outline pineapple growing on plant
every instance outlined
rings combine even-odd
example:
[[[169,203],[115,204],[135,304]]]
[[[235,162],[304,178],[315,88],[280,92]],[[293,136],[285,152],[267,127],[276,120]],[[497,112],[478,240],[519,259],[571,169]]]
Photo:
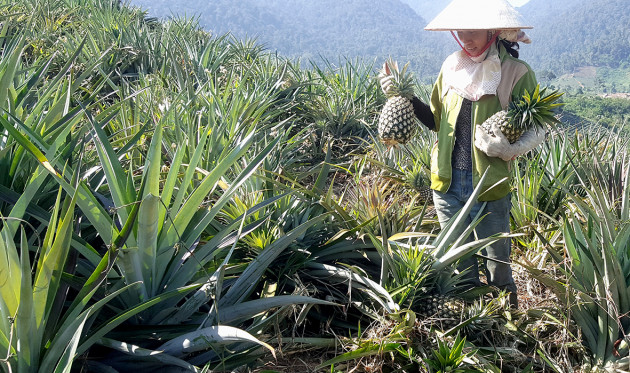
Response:
[[[522,136],[522,134],[531,128],[543,128],[547,124],[553,124],[558,122],[554,115],[553,109],[564,104],[555,102],[562,96],[557,90],[545,95],[546,87],[541,90],[539,84],[532,93],[526,91],[520,100],[511,102],[506,110],[499,111],[484,122],[482,126],[488,133],[492,133],[491,128],[494,123],[498,124],[502,132],[511,144],[515,142]]]
[[[508,297],[504,296],[490,299],[475,296],[474,291],[470,294],[464,292],[457,295],[432,293],[423,298],[415,310],[420,316],[434,319],[438,327],[444,330],[450,329],[457,326],[461,326],[460,330],[470,337],[478,338],[490,329],[495,328],[501,316],[502,312],[508,305]]]
[[[388,146],[394,146],[407,143],[413,136],[417,128],[417,120],[411,100],[414,94],[414,80],[412,75],[407,73],[408,63],[400,70],[390,58],[386,63],[384,73],[392,76],[392,84],[386,93],[388,99],[381,112],[378,125],[378,133],[382,142]]]
[[[432,294],[421,300],[421,301],[416,311],[422,316],[434,318],[439,321],[440,326],[443,330],[450,329],[458,325],[462,322],[463,315],[465,311],[465,302],[461,299],[452,296],[441,294]]]
[[[429,201],[427,202],[432,203],[433,193],[430,187],[431,182],[428,173],[429,171],[424,168],[420,168],[410,172],[407,177],[407,183],[417,191],[419,199],[422,202]]]

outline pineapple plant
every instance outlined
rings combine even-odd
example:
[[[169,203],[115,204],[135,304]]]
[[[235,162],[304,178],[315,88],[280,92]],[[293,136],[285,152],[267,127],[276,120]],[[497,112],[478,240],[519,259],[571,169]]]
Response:
[[[557,90],[545,95],[546,87],[541,90],[539,84],[532,93],[526,91],[520,100],[511,102],[506,110],[499,111],[482,123],[482,127],[490,134],[492,134],[492,125],[496,123],[511,144],[515,142],[522,136],[522,134],[531,128],[543,128],[547,124],[553,124],[558,122],[553,113],[553,109],[564,104],[555,102],[562,96]]]
[[[414,94],[414,80],[411,74],[407,73],[408,63],[400,70],[390,58],[385,65],[385,69],[384,73],[392,76],[392,86],[386,91],[387,100],[380,114],[378,125],[378,133],[382,142],[388,146],[394,146],[407,143],[413,136],[417,128],[417,120],[411,100]]]

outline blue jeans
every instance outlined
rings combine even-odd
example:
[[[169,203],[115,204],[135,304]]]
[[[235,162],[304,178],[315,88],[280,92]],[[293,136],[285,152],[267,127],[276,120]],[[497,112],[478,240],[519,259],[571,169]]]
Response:
[[[451,185],[446,194],[433,190],[434,204],[441,227],[464,206],[473,191],[472,172],[463,170],[453,169]],[[512,270],[510,265],[511,239],[502,239],[481,251],[488,259],[484,261],[486,276],[489,284],[516,294],[516,287],[512,275]],[[511,194],[498,200],[486,202],[485,210],[481,213],[485,216],[475,229],[476,234],[479,239],[488,237],[497,233],[508,233],[510,229]],[[474,256],[459,263],[458,270],[462,271],[468,269],[462,278],[476,287],[481,285],[479,278],[478,258]],[[478,202],[473,207],[459,233],[469,225],[482,207],[483,202]],[[474,238],[468,237],[467,242],[471,242]]]

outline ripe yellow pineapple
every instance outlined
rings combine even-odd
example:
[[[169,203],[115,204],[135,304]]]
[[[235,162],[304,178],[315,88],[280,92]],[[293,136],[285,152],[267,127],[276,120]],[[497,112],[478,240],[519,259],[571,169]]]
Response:
[[[413,89],[414,80],[411,74],[407,74],[407,70],[409,63],[405,65],[402,70],[398,70],[396,64],[391,59],[386,62],[386,70],[388,66],[392,76],[392,84],[386,94],[388,99],[381,112],[378,125],[378,132],[381,139],[387,146],[394,146],[407,143],[413,136],[417,128],[417,118],[414,113],[414,109],[411,100],[414,94]]]
[[[507,110],[500,111],[489,118],[481,125],[488,133],[492,133],[491,128],[494,123],[497,123],[510,143],[516,142],[521,136],[526,131],[533,127],[539,127],[543,128],[545,124],[559,123],[554,115],[553,109],[564,104],[562,103],[555,103],[562,95],[557,90],[545,96],[546,87],[541,90],[539,84],[532,93],[526,91],[521,99],[510,103]]]

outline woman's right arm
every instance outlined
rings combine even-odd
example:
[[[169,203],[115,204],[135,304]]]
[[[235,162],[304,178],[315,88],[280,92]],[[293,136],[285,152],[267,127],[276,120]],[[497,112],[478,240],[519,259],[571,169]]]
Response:
[[[436,115],[433,111],[430,105],[426,104],[414,95],[411,100],[414,109],[414,113],[421,123],[431,130],[436,130],[436,125],[435,121]],[[392,77],[386,62],[379,72],[378,77],[383,93],[386,94],[392,85]],[[439,96],[439,92],[435,92],[439,89],[436,83],[433,89],[432,96],[432,103],[435,95]],[[438,82],[441,77],[441,72],[438,78]]]
[[[431,130],[435,130],[436,126],[435,127],[435,122],[434,115],[429,105],[425,103],[418,98],[414,96],[412,99],[412,104],[414,108],[414,112],[416,116],[424,126]]]
[[[440,72],[433,86],[429,105],[425,103],[416,97],[413,97],[412,102],[414,109],[414,113],[423,124],[424,125],[431,130],[435,131],[439,131],[439,118],[441,117],[442,103],[442,72]]]

